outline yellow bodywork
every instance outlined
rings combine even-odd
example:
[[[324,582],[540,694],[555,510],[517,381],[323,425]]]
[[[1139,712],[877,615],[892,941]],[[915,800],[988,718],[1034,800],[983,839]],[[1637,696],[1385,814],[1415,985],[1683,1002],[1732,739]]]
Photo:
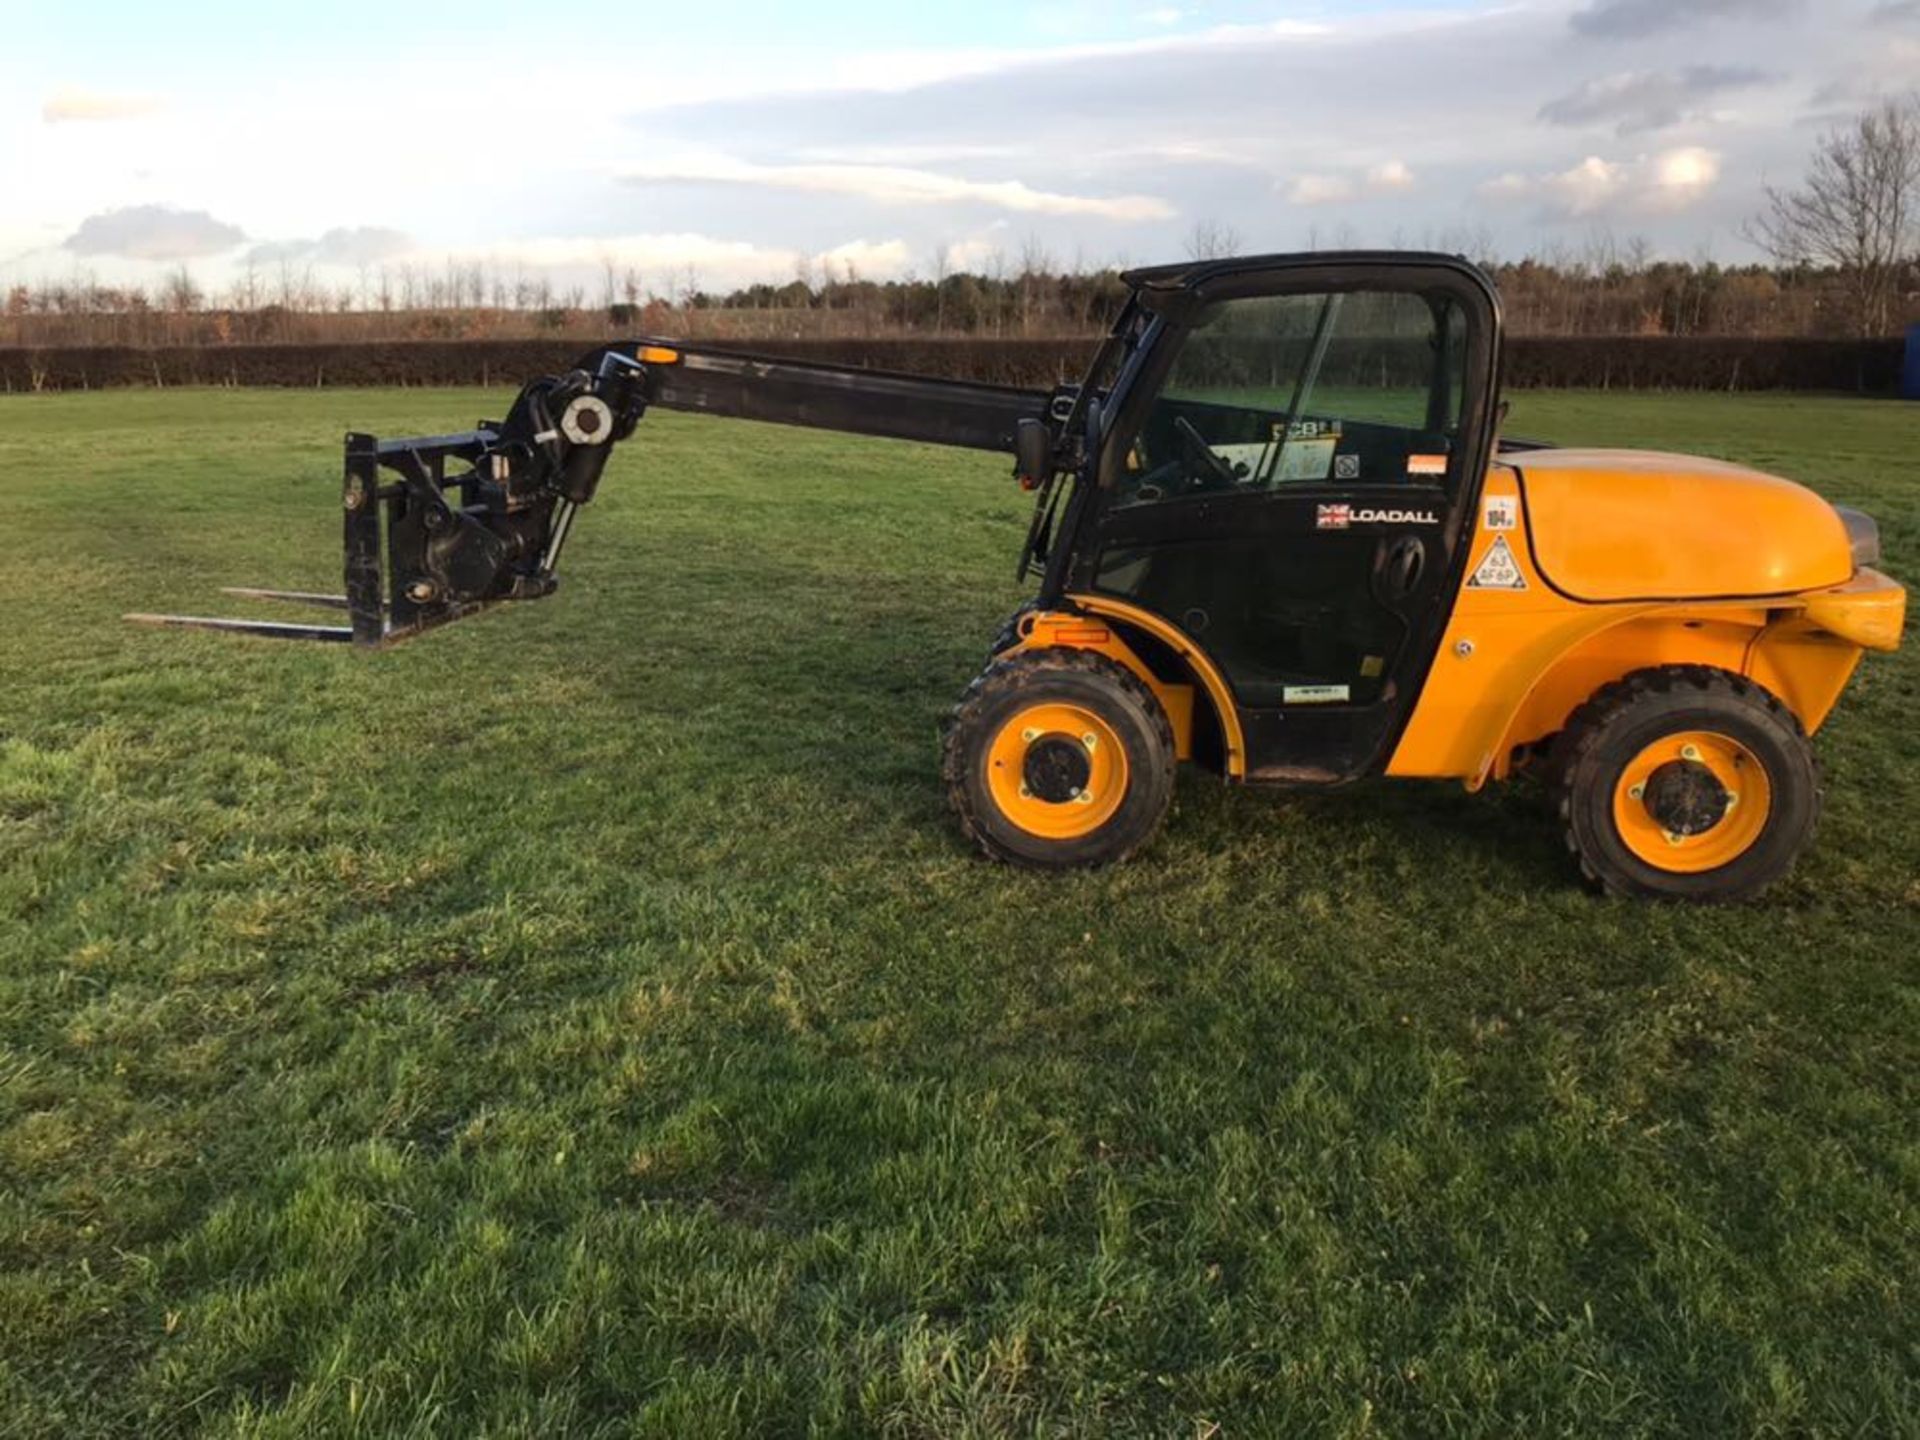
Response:
[[[1854,572],[1846,529],[1830,505],[1799,485],[1713,462],[1616,453],[1550,451],[1526,458],[1524,473],[1503,464],[1490,473],[1471,542],[1467,576],[1431,672],[1387,771],[1396,776],[1457,777],[1474,786],[1507,775],[1517,751],[1562,729],[1569,715],[1601,686],[1636,670],[1670,664],[1701,664],[1748,676],[1783,700],[1811,734],[1823,723],[1867,648],[1896,648],[1904,618],[1905,590],[1874,570]],[[1472,582],[1496,544],[1505,544],[1522,588],[1477,588]]]
[[[1466,578],[1425,684],[1386,770],[1391,776],[1463,779],[1471,788],[1506,776],[1521,750],[1562,730],[1570,714],[1604,685],[1637,670],[1672,664],[1705,665],[1747,676],[1784,701],[1811,734],[1824,722],[1866,650],[1898,648],[1906,607],[1905,589],[1875,570],[1854,568],[1846,526],[1827,502],[1797,484],[1718,462],[1636,452],[1543,451],[1491,470],[1471,535]],[[1229,682],[1199,644],[1162,616],[1104,595],[1072,594],[1067,609],[1025,617],[1016,649],[1068,646],[1098,650],[1130,668],[1158,695],[1172,723],[1178,757],[1192,757],[1195,701],[1203,696],[1218,723],[1228,778],[1245,779],[1247,762],[1242,726]],[[1177,655],[1191,682],[1156,676],[1127,638],[1136,632],[1156,638]]]

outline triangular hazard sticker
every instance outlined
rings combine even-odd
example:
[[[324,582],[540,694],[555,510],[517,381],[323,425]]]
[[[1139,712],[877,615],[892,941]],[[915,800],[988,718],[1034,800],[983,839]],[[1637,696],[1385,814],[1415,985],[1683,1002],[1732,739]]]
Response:
[[[1498,535],[1467,584],[1467,588],[1526,591],[1529,587],[1505,536]]]

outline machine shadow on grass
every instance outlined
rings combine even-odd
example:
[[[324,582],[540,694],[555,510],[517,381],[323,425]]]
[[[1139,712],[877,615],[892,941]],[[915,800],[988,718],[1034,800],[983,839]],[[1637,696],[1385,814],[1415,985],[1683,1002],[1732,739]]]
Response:
[[[952,611],[937,606],[904,608],[886,602],[906,588],[909,577],[877,577],[872,607],[860,600],[836,618],[834,630],[856,638],[846,643],[824,643],[813,593],[818,573],[759,552],[751,558],[764,608],[742,626],[753,631],[749,646],[705,645],[699,652],[689,696],[720,708],[750,696],[761,713],[778,713],[782,724],[750,723],[700,731],[695,742],[717,763],[737,771],[748,793],[799,782],[836,802],[857,802],[899,829],[934,832],[954,854],[971,853],[955,832],[939,771],[939,739],[954,702],[988,658],[982,646],[957,643]],[[1335,834],[1379,830],[1438,866],[1457,867],[1460,884],[1481,884],[1487,877],[1472,868],[1492,861],[1525,888],[1586,893],[1561,844],[1549,797],[1531,779],[1469,795],[1453,782],[1407,784],[1370,779],[1333,790],[1264,791],[1230,787],[1196,767],[1183,766],[1174,810],[1155,845],[1139,858],[1142,865],[1166,864],[1170,853],[1195,842],[1227,847],[1270,829],[1278,810]],[[651,596],[575,595],[560,604],[596,607],[595,627],[632,635],[658,623]],[[640,716],[658,703],[644,684],[615,679],[607,688],[622,714]],[[643,774],[649,761],[636,755],[622,766]],[[982,863],[983,881],[1004,874]]]

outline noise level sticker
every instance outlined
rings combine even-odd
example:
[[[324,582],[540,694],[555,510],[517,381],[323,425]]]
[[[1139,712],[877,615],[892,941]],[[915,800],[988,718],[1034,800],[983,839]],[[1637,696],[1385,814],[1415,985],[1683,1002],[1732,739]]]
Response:
[[[1529,588],[1504,534],[1496,536],[1492,545],[1468,582],[1466,588],[1523,591]]]

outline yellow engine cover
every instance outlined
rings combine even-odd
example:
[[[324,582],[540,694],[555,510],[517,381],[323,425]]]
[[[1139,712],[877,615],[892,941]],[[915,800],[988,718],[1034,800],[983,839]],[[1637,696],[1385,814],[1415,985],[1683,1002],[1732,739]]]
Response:
[[[1845,526],[1828,501],[1794,482],[1728,463],[1661,453],[1600,450],[1551,450],[1515,457],[1525,479],[1530,536],[1536,564],[1545,581],[1569,597],[1596,602],[1654,599],[1710,599],[1794,594],[1846,584],[1854,570]]]

